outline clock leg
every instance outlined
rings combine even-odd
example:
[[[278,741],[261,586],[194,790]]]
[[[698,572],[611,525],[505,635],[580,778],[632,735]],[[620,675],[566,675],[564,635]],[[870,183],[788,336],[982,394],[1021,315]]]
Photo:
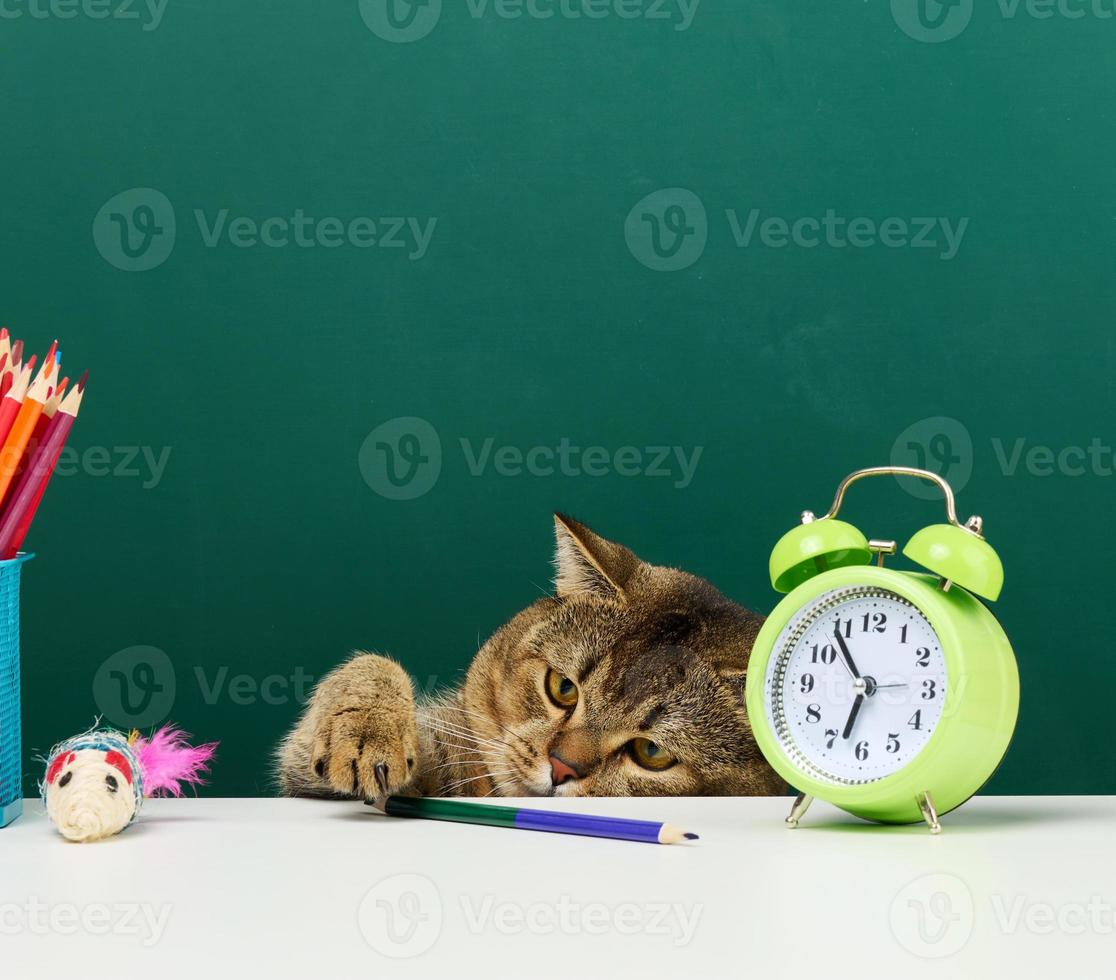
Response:
[[[932,797],[930,791],[926,791],[917,797],[917,802],[923,817],[929,828],[931,834],[939,834],[941,831],[941,827]]]
[[[804,793],[799,793],[793,805],[790,812],[785,821],[788,827],[792,829],[797,827],[800,819],[806,812],[814,798]]]

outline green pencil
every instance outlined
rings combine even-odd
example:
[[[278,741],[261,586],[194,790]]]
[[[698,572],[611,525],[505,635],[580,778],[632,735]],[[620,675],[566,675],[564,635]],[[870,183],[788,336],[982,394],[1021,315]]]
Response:
[[[493,805],[450,799],[389,796],[385,800],[368,803],[392,816],[458,822],[508,828],[580,835],[661,844],[672,844],[687,840],[695,840],[699,836],[666,823]]]

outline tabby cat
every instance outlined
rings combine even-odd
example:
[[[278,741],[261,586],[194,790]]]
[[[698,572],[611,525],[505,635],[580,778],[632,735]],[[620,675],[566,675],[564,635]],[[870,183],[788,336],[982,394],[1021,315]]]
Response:
[[[498,630],[479,650],[460,689],[433,699],[417,701],[410,677],[394,660],[376,654],[359,653],[320,680],[300,720],[277,748],[278,780],[284,795],[372,799],[391,793],[437,796],[777,795],[787,789],[761,755],[752,736],[743,701],[746,667],[762,618],[728,600],[706,581],[678,570],[650,565],[568,517],[556,515],[556,595],[539,599]]]

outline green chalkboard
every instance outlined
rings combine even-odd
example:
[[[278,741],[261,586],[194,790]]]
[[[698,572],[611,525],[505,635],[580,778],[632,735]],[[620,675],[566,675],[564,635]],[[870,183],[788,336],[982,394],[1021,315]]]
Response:
[[[1107,693],[1116,681],[1110,638],[1114,390],[1116,23],[1089,5],[917,1],[813,4],[664,0],[267,2],[11,0],[0,19],[4,120],[0,170],[0,320],[40,351],[59,335],[67,368],[92,370],[71,453],[43,504],[24,581],[24,735],[29,793],[39,772],[33,757],[94,719],[145,726],[169,718],[223,746],[209,793],[268,793],[267,758],[312,680],[356,646],[394,652],[426,688],[455,682],[486,634],[548,587],[553,509],[565,510],[650,559],[702,573],[735,599],[766,611],[777,600],[766,579],[769,548],[805,507],[824,509],[840,476],[863,465],[924,462],[956,482],[963,513],[979,512],[1007,570],[998,613],[1019,653],[1024,699],[1016,743],[989,789],[1004,793],[1116,793]],[[871,536],[902,538],[940,517],[941,504],[887,480],[851,495],[847,514]]]

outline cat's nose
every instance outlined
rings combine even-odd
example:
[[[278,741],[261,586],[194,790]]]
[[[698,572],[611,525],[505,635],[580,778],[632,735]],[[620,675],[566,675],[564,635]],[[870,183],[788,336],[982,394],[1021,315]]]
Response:
[[[580,778],[581,774],[573,767],[567,763],[557,755],[550,755],[549,758],[552,776],[552,785],[558,786],[568,781]]]

